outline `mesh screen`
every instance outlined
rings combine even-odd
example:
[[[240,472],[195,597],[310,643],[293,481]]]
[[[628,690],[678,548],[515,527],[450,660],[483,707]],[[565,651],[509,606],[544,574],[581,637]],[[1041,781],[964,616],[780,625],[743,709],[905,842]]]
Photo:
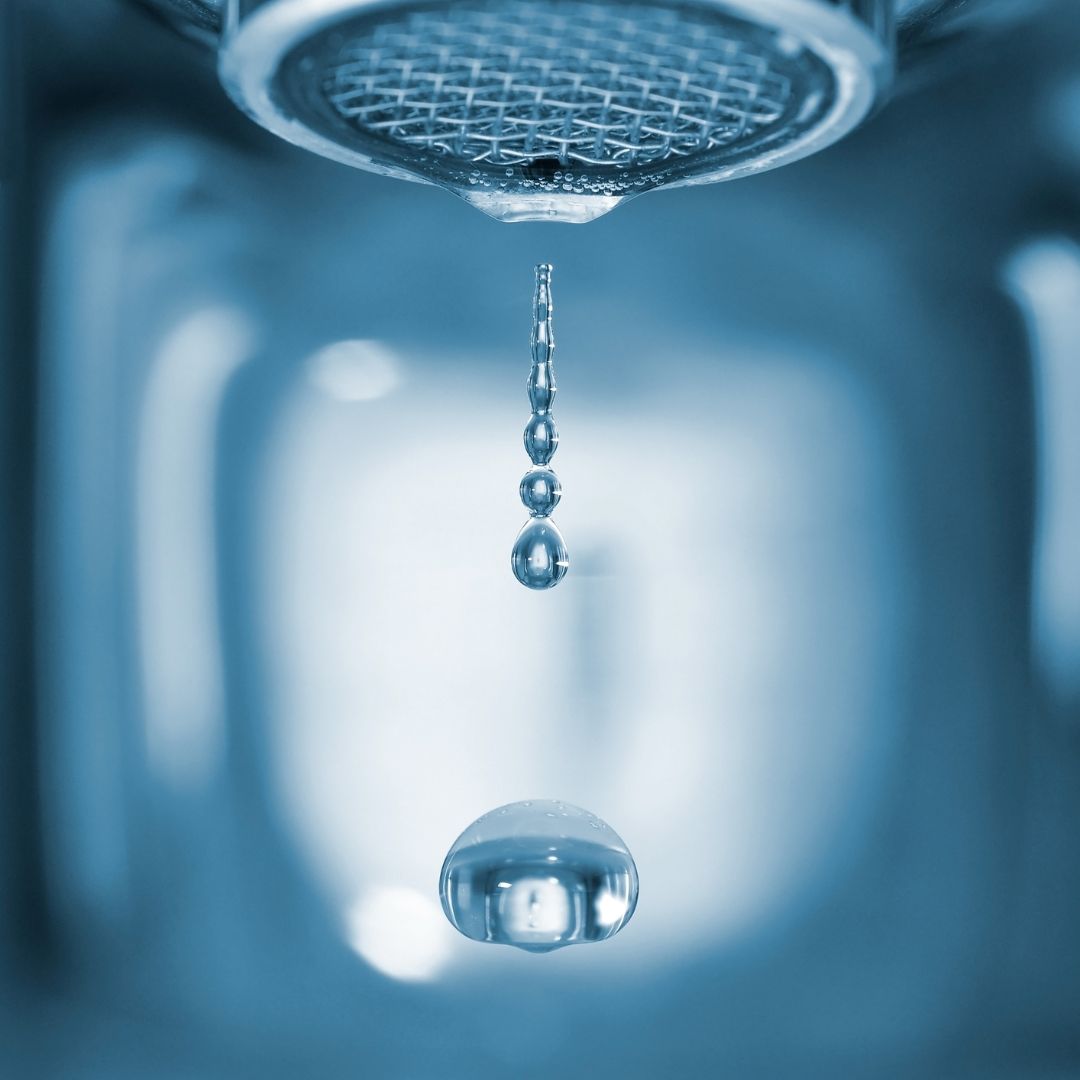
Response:
[[[359,28],[339,40],[324,63],[322,91],[334,112],[361,131],[422,151],[477,164],[516,166],[542,159],[585,166],[640,167],[751,141],[771,126],[784,124],[799,104],[795,91],[800,72],[801,43],[705,9],[567,0],[484,0],[411,10]]]

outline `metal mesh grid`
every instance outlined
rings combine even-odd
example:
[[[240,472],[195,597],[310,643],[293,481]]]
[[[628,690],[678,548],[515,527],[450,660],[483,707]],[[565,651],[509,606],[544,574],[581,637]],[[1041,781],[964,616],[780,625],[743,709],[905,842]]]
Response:
[[[517,166],[544,159],[590,166],[643,167],[739,143],[782,121],[794,107],[793,77],[802,45],[717,14],[677,8],[580,0],[482,0],[445,7],[417,9],[347,36],[324,65],[322,90],[332,109],[358,129],[416,149],[476,164]]]

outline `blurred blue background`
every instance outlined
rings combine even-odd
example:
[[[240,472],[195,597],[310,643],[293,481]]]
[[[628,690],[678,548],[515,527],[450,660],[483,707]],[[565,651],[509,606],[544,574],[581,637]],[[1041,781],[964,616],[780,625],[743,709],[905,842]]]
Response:
[[[20,1078],[611,1076],[1080,1078],[1080,259],[1080,12],[1064,0],[931,66],[861,130],[827,153],[749,181],[648,195],[587,226],[495,223],[445,192],[349,170],[278,142],[238,115],[218,88],[210,55],[121,0],[38,0],[4,14],[3,207],[3,678],[0,865],[0,1074]],[[564,798],[604,817],[636,856],[642,893],[634,920],[612,942],[540,956],[478,946],[456,935],[438,908],[438,866],[457,833],[486,809],[529,796]],[[507,567],[517,530],[533,263],[553,262],[563,501],[555,515],[571,549],[571,575],[550,595],[523,591]]]

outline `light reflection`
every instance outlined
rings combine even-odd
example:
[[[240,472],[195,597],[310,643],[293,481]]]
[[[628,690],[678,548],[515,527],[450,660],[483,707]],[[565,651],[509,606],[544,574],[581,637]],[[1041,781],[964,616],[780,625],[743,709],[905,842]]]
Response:
[[[308,359],[308,376],[312,384],[333,398],[345,402],[371,401],[386,396],[397,387],[401,379],[401,366],[393,351],[383,343],[374,340],[352,339],[335,342],[318,350]]]
[[[166,335],[149,371],[140,415],[136,501],[138,609],[147,753],[152,769],[176,787],[189,787],[203,783],[220,762],[223,746],[223,696],[218,619],[213,502],[216,429],[222,396],[230,376],[253,352],[256,334],[244,312],[228,307],[207,307],[190,313]]]
[[[1013,255],[1006,268],[1006,281],[1025,315],[1030,335],[1036,418],[1037,500],[1032,575],[1032,632],[1035,661],[1049,690],[1062,706],[1080,701],[1080,462],[1080,284],[1080,246],[1063,238],[1046,238],[1031,242]]]
[[[346,911],[344,932],[347,942],[356,953],[375,969],[392,978],[404,981],[427,981],[435,978],[444,967],[451,953],[452,929],[448,926],[438,905],[421,892],[407,887],[382,887],[368,891]]]
[[[603,892],[597,896],[594,904],[596,920],[600,926],[610,926],[620,921],[626,914],[628,907],[628,899],[620,897],[610,892]]]
[[[542,878],[532,875],[523,875],[514,882],[512,888],[499,894],[497,920],[512,941],[541,941],[568,934],[575,922],[572,903],[576,898],[556,877]]]

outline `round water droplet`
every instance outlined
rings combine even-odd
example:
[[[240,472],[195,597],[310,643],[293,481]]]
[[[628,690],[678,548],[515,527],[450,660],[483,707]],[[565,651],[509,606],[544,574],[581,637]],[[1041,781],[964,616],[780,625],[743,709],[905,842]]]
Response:
[[[533,516],[547,516],[555,509],[561,497],[561,484],[554,472],[549,469],[540,467],[529,470],[522,479],[519,489],[521,500]]]
[[[568,945],[593,942],[612,937],[630,920],[637,902],[638,882],[637,868],[625,844],[612,829],[589,812],[569,804],[548,800],[513,803],[479,819],[465,830],[451,848],[441,869],[440,892],[444,913],[458,931],[476,941],[505,944],[535,952],[545,952]]]
[[[511,559],[513,572],[520,583],[532,589],[545,589],[555,586],[565,575],[569,566],[569,557],[562,535],[552,521],[545,517],[537,517],[530,520],[521,530],[514,544]]]
[[[526,451],[534,464],[545,465],[549,462],[557,447],[559,439],[558,431],[553,419],[547,414],[533,414],[524,429],[523,438]]]

